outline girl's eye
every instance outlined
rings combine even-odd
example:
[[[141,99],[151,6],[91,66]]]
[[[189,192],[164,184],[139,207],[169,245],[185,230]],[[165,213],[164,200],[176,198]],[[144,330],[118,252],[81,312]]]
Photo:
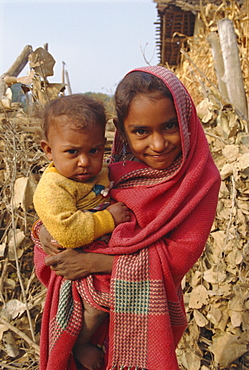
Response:
[[[178,122],[176,121],[172,121],[174,122],[170,122],[166,124],[164,128],[166,129],[164,130],[174,130],[178,129]]]
[[[146,130],[141,128],[142,129],[136,129],[134,132],[136,135],[141,136],[145,135],[147,132]]]

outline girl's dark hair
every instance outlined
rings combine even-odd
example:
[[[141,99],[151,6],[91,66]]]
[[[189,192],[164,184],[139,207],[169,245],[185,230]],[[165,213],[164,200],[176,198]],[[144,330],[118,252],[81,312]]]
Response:
[[[130,105],[133,100],[137,94],[145,94],[153,98],[160,99],[164,97],[169,98],[173,100],[172,95],[167,87],[161,79],[156,76],[146,72],[140,71],[134,71],[125,76],[118,85],[116,89],[115,96],[115,101],[117,117],[117,126],[120,132],[124,134],[124,121],[128,114]]]
[[[47,138],[49,129],[54,123],[55,118],[63,115],[69,117],[76,130],[81,130],[87,128],[89,128],[93,125],[99,125],[105,131],[106,119],[105,109],[103,103],[87,95],[83,94],[72,94],[67,96],[63,96],[49,102],[45,107],[43,113],[43,129],[45,137]]]

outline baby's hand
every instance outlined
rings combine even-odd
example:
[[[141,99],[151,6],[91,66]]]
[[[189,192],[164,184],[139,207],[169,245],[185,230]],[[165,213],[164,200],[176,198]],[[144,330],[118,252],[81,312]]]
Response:
[[[61,246],[59,245],[57,241],[53,239],[53,238],[49,233],[46,228],[42,224],[39,234],[39,238],[44,252],[49,255],[54,255],[61,252],[63,250]]]
[[[118,202],[116,203],[115,203],[106,208],[111,214],[112,215],[114,220],[115,226],[119,225],[121,223],[130,221],[130,212],[129,210],[123,202]]]

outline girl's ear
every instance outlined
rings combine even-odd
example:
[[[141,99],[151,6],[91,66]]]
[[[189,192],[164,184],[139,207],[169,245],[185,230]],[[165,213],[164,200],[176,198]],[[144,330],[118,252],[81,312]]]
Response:
[[[53,159],[52,153],[52,149],[50,145],[49,146],[49,142],[45,140],[41,140],[40,144],[43,151],[48,159],[48,160],[52,161]]]

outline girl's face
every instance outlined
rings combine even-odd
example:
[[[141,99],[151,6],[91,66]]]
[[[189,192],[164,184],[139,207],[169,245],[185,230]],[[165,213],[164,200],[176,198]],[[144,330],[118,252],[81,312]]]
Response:
[[[158,170],[165,169],[171,165],[175,159],[181,152],[181,140],[176,111],[172,100],[168,98],[154,98],[145,94],[139,94],[133,99],[129,109],[128,115],[124,121],[124,127],[125,135],[133,155],[140,161],[145,163],[151,167]]]
[[[96,125],[90,129],[76,130],[67,116],[55,117],[55,122],[48,131],[48,141],[43,140],[41,143],[42,148],[48,159],[54,162],[55,167],[59,173],[66,177],[78,182],[85,182],[93,178],[101,171],[105,144],[104,131],[97,125]]]

